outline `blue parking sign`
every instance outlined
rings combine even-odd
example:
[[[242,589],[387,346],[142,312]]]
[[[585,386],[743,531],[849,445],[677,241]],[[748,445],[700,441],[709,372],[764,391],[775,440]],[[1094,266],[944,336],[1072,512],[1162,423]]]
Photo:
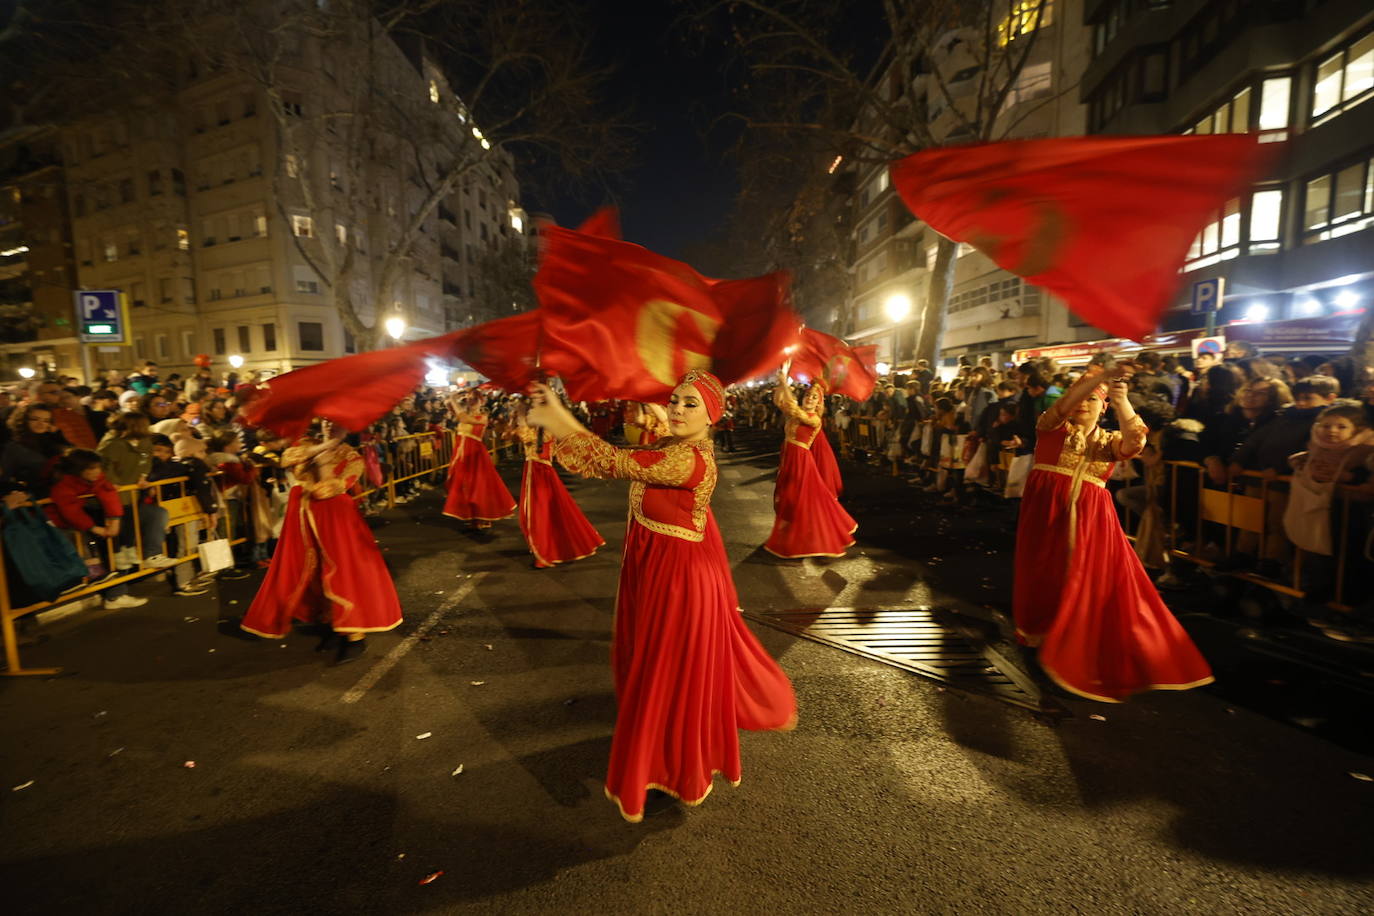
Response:
[[[1224,300],[1224,278],[1216,278],[1195,282],[1192,287],[1191,313],[1195,315],[1202,315],[1220,311]]]
[[[80,290],[75,292],[75,305],[78,334],[83,343],[123,343],[125,338],[125,318],[122,303],[122,293],[118,290]]]

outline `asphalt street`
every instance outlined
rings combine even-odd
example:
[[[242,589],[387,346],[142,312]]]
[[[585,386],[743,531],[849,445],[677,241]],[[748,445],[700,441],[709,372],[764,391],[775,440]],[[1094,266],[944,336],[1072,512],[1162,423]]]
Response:
[[[147,584],[148,606],[44,621],[45,643],[25,651],[28,665],[64,664],[63,677],[0,679],[0,898],[7,913],[173,914],[466,913],[1360,914],[1374,912],[1374,787],[1374,760],[1203,691],[1149,695],[1120,706],[1065,701],[1072,715],[1052,725],[1021,710],[754,623],[753,629],[795,682],[801,712],[796,732],[744,735],[742,786],[720,784],[702,806],[627,825],[600,791],[615,711],[607,655],[626,499],[624,483],[569,480],[570,490],[609,543],[595,558],[552,570],[534,570],[513,519],[479,540],[440,515],[440,493],[433,489],[375,521],[408,616],[355,664],[330,668],[307,637],[250,643],[222,632],[249,602],[258,578],[221,584],[211,600],[170,598],[164,584]],[[776,446],[756,438],[754,451],[725,456],[715,505],[745,609],[942,606],[993,620],[1010,606],[1009,523],[929,508],[927,499],[888,478],[847,467],[860,542],[843,560],[777,562],[759,548],[769,529]],[[520,469],[512,462],[502,470],[514,490]]]

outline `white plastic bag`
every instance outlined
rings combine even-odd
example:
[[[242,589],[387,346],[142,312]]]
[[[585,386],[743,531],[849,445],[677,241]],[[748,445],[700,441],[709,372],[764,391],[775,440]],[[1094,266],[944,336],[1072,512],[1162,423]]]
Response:
[[[1009,467],[1004,493],[1004,498],[1020,498],[1023,494],[1024,487],[1032,466],[1034,455],[1027,454],[1014,457]]]
[[[228,539],[221,538],[204,542],[199,545],[199,555],[203,572],[214,572],[233,567],[233,557],[231,547]]]

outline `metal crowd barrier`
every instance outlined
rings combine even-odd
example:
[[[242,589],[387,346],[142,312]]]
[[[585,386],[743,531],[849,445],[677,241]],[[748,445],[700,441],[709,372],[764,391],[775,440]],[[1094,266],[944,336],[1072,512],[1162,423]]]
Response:
[[[0,564],[0,628],[2,632],[6,664],[3,675],[52,675],[60,672],[61,668],[26,668],[21,664],[15,621],[26,615],[83,599],[111,587],[160,573],[197,559],[199,555],[187,537],[178,537],[185,555],[175,558],[175,563],[155,568],[135,568],[125,574],[82,584],[64,592],[52,601],[42,601],[19,607],[13,606],[6,562]],[[169,539],[173,529],[182,529],[193,523],[201,525],[209,516],[201,511],[195,497],[186,493],[187,476],[154,481],[145,487],[129,485],[116,488],[125,507],[125,514],[121,519],[121,527],[126,523],[132,527],[134,538],[133,548],[139,557],[143,557],[143,536],[138,520],[138,503],[149,494],[169,513],[167,528]],[[219,530],[233,545],[243,543],[246,538],[233,532],[234,521],[226,510],[218,512]],[[89,558],[85,534],[75,530],[59,528],[71,536],[78,554],[85,560]],[[107,570],[115,570],[115,538],[105,538]],[[180,495],[164,498],[163,488],[177,486]],[[43,499],[35,503],[43,512],[52,500]]]
[[[428,476],[439,483],[453,455],[457,434],[452,430],[414,434],[362,445],[359,450],[382,445],[385,453],[380,457],[384,478],[377,487],[362,483],[352,495],[357,501],[382,494],[388,508],[396,505],[396,484]],[[3,635],[6,666],[3,675],[52,675],[60,672],[60,668],[26,668],[21,664],[15,621],[26,615],[84,599],[113,586],[148,577],[198,559],[198,553],[187,537],[178,537],[185,554],[176,558],[176,563],[156,568],[136,568],[126,574],[80,585],[61,594],[53,601],[43,601],[19,607],[13,606],[5,565],[0,562],[0,631]],[[203,524],[209,515],[201,512],[195,497],[186,494],[187,477],[153,481],[146,489],[134,485],[117,487],[121,500],[127,500],[124,521],[134,526],[135,548],[142,557],[142,534],[137,523],[137,502],[150,493],[169,514],[168,533],[193,523]],[[219,532],[234,545],[243,543],[248,539],[232,527],[238,522],[226,511],[219,511]],[[81,532],[58,529],[69,532],[82,559],[87,559],[86,538]],[[114,569],[114,545],[112,539],[106,539],[108,569]],[[163,488],[175,486],[179,495],[163,498]],[[50,504],[51,500],[45,499],[37,502],[40,508]],[[490,446],[494,451],[501,443],[493,442]]]

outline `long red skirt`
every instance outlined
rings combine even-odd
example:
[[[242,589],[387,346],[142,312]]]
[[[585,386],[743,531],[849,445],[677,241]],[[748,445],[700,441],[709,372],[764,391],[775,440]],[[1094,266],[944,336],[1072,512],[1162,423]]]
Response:
[[[691,806],[701,803],[710,792],[715,773],[737,785],[741,778],[738,730],[786,730],[796,725],[796,703],[790,681],[744,623],[723,542],[712,514],[701,543],[655,533],[632,520],[628,527],[617,599],[612,665],[619,708],[604,791],[628,822],[642,819],[647,788],[663,790]]]
[[[843,493],[843,480],[833,450],[825,433],[822,429],[817,433],[812,442],[810,453],[815,464],[820,477],[829,489],[838,497]]]
[[[516,502],[497,471],[487,451],[481,444],[470,438],[458,437],[455,455],[448,470],[447,487],[448,491],[444,509],[445,515],[466,521],[493,521],[510,517],[516,511]]]
[[[822,479],[808,450],[789,441],[784,444],[774,495],[775,525],[763,547],[779,557],[792,558],[811,556],[842,556],[854,542],[853,534],[857,528],[855,521],[838,502],[835,494]]]
[[[543,568],[588,557],[606,543],[581,511],[553,467],[540,461],[526,460],[523,473],[519,506],[520,526],[535,559],[535,567]]]
[[[291,490],[282,531],[270,568],[241,624],[244,630],[268,638],[282,638],[291,630],[291,620],[328,623],[336,633],[359,633],[387,631],[402,623],[402,611],[395,588],[372,533],[347,494],[321,500],[305,499],[299,486]]]
[[[1078,503],[1076,547],[1069,555],[1069,496],[1072,480],[1066,475],[1033,469],[1025,486],[1015,553],[1014,614],[1020,641],[1040,646],[1039,661],[1045,672],[1065,689],[1096,701],[1118,702],[1136,692],[1153,689],[1186,689],[1212,682],[1211,669],[1162,600],[1122,530],[1107,489],[1088,483],[1082,485]]]

